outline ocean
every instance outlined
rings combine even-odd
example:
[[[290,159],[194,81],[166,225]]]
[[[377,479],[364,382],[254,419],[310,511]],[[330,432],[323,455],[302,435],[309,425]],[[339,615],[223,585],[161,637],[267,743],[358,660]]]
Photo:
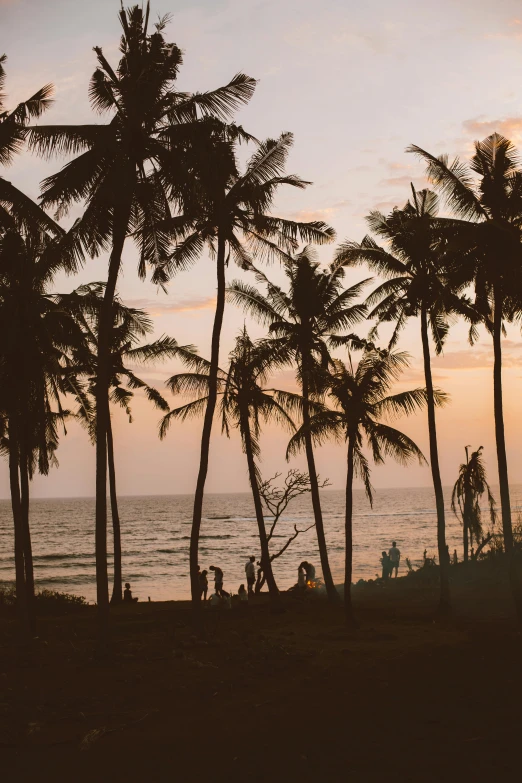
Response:
[[[192,508],[192,495],[138,496],[120,498],[124,581],[131,582],[133,594],[143,600],[184,599],[190,597],[188,555]],[[68,498],[64,499],[34,499],[31,504],[31,524],[36,583],[38,587],[81,595],[91,602],[95,600],[94,528],[94,498]],[[402,554],[401,572],[406,572],[406,556],[416,565],[420,563],[425,549],[436,556],[436,517],[433,490],[429,488],[376,490],[373,509],[360,489],[354,492],[354,580],[373,578],[380,572],[379,555],[396,540]],[[217,565],[223,568],[225,589],[236,592],[239,584],[245,581],[244,566],[249,554],[259,555],[257,528],[251,496],[247,493],[210,494],[205,497],[200,545],[200,568]],[[332,571],[336,582],[343,582],[344,556],[344,491],[323,490],[321,494],[325,528]],[[304,559],[311,561],[321,573],[315,532],[314,528],[298,537],[273,565],[279,588],[287,589],[297,582],[297,565]],[[310,498],[309,494],[295,500],[278,524],[271,551],[281,548],[297,526],[304,529],[313,522]],[[13,530],[10,502],[3,499],[0,503],[0,584],[14,581]],[[450,491],[446,488],[447,536],[450,552],[456,548],[460,558],[462,554],[461,526],[449,508]],[[521,506],[522,484],[511,487],[513,508]],[[113,544],[109,533],[109,550]]]

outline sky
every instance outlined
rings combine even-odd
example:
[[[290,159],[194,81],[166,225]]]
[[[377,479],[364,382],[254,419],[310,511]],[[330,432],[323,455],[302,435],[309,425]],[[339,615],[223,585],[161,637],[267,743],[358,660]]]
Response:
[[[172,15],[167,37],[185,51],[178,87],[187,91],[206,90],[224,84],[239,70],[259,80],[253,100],[236,117],[256,138],[275,137],[288,130],[296,136],[287,169],[314,183],[302,192],[289,188],[278,196],[274,212],[299,220],[322,219],[335,228],[338,241],[362,239],[366,232],[365,217],[372,208],[386,212],[408,200],[410,183],[424,187],[423,166],[404,150],[411,142],[437,154],[470,156],[473,142],[496,130],[522,144],[522,6],[514,0],[436,0],[368,0],[364,3],[346,0],[200,0],[152,0],[152,16]],[[113,0],[0,0],[0,51],[6,52],[8,107],[50,81],[55,85],[55,103],[42,122],[75,124],[101,121],[90,110],[86,87],[96,64],[92,46],[101,46],[111,63],[117,62],[119,1]],[[443,356],[433,359],[435,382],[451,396],[451,404],[437,414],[443,483],[453,484],[466,445],[483,446],[492,484],[496,483],[492,383],[492,348],[485,333],[473,349],[467,345],[465,324],[457,324],[450,332]],[[201,421],[175,425],[161,444],[157,436],[158,414],[144,398],[136,397],[131,425],[122,411],[113,412],[119,493],[124,494],[193,493],[197,471]],[[128,240],[118,292],[127,304],[146,308],[153,317],[156,337],[166,333],[208,355],[215,299],[214,268],[208,257],[172,280],[166,294],[136,276],[136,254]],[[58,452],[60,467],[33,482],[36,497],[94,495],[94,451],[82,429],[72,422]],[[519,456],[522,428],[518,412],[522,380],[522,345],[519,328],[512,325],[504,342],[504,383],[508,460],[511,483],[522,482],[522,466]],[[236,432],[228,442],[215,428],[207,486],[209,492],[248,491],[246,465]],[[4,175],[36,199],[41,179],[56,170],[64,161],[43,161],[25,152]],[[429,486],[430,468],[415,465],[406,469],[389,462],[372,471],[375,487]],[[412,356],[399,388],[423,387],[419,325],[413,320],[404,332],[400,347]],[[262,439],[262,472],[266,476],[285,471],[286,433],[268,428]],[[344,486],[346,457],[343,445],[329,444],[317,451],[318,470],[338,489]],[[57,277],[55,290],[64,291],[106,276],[107,258],[87,261],[77,278]],[[240,311],[228,305],[223,332],[222,363],[246,318]],[[399,424],[428,454],[426,419],[422,413]],[[140,371],[160,387],[178,367],[172,363]],[[8,497],[7,465],[0,469],[0,496]],[[347,271],[347,285],[368,276],[363,269]],[[319,250],[322,263],[331,261],[334,245]],[[292,389],[293,377],[289,370],[276,382]],[[261,336],[260,327],[247,320],[251,334]],[[280,281],[280,271],[272,266],[267,273]],[[229,268],[229,281],[240,275]]]

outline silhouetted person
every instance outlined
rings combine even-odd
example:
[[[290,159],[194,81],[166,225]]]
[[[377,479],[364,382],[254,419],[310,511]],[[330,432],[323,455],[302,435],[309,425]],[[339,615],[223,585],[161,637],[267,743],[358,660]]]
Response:
[[[248,593],[247,591],[244,584],[241,584],[238,591],[238,595],[239,599],[241,605],[242,604],[248,603],[249,593],[251,593],[250,587]]]
[[[306,572],[303,563],[301,563],[298,568],[298,580],[297,582],[298,588],[304,590],[306,587]]]
[[[257,563],[258,568],[257,571],[257,578],[255,588],[255,592],[256,594],[260,592],[265,582],[265,579],[260,560]]]
[[[130,583],[125,583],[125,588],[123,596],[124,602],[130,603],[139,601],[138,600],[138,598],[133,598],[131,590],[131,586]]]
[[[307,561],[302,561],[304,562],[300,565],[304,568],[306,576],[306,583],[314,582],[316,577],[316,569],[312,564]]]
[[[390,560],[390,577],[393,576],[393,572],[395,569],[395,579],[398,575],[398,570],[400,562],[400,558],[401,554],[399,549],[397,547],[395,541],[393,541],[392,546],[389,550],[388,553]]]
[[[208,586],[207,570],[203,570],[199,575],[199,580],[201,592],[201,596],[205,602],[207,600]]]
[[[223,571],[218,567],[211,565],[209,569],[214,572],[215,584],[215,592],[218,596],[223,597],[224,593],[223,588]]]
[[[249,595],[253,595],[254,591],[254,586],[256,582],[255,556],[251,556],[245,566],[245,572],[247,581],[248,591]]]
[[[391,573],[391,561],[389,556],[386,551],[382,551],[381,564],[382,562],[382,580],[385,581],[388,579]]]

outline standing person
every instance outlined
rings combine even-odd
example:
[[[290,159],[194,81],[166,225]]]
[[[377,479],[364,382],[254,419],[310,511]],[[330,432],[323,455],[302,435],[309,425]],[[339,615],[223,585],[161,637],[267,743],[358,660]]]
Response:
[[[298,568],[298,580],[297,585],[300,590],[304,590],[306,587],[306,575],[304,565],[305,564],[301,563]]]
[[[392,546],[389,550],[388,554],[390,559],[390,571],[389,569],[390,578],[393,574],[393,570],[395,570],[395,579],[398,575],[398,570],[400,562],[400,558],[401,554],[397,546],[395,541],[393,541]]]
[[[264,585],[265,581],[263,570],[261,566],[261,562],[259,560],[257,563],[258,568],[257,571],[257,578],[255,588],[255,594],[259,593]]]
[[[248,589],[248,594],[253,595],[254,591],[254,587],[256,580],[255,557],[251,555],[245,566],[245,570]]]
[[[391,573],[391,561],[389,556],[386,551],[382,551],[381,563],[382,565],[382,580],[386,582]]]
[[[223,571],[218,567],[211,565],[209,569],[214,572],[215,578],[215,592],[218,596],[223,597]]]
[[[208,585],[207,570],[202,570],[204,571],[200,572],[199,579],[201,590],[201,595],[204,601],[207,601]]]

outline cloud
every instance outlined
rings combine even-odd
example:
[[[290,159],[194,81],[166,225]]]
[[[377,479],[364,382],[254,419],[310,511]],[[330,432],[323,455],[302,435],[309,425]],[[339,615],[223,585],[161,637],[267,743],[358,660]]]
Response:
[[[465,133],[476,138],[482,139],[496,132],[510,139],[517,139],[522,138],[522,115],[517,115],[500,119],[487,119],[483,114],[478,117],[467,120],[463,123],[463,128]]]
[[[150,316],[160,316],[168,314],[184,312],[192,312],[204,310],[211,310],[215,309],[216,301],[215,297],[184,299],[174,302],[166,300],[140,299],[134,299],[126,300],[126,304],[129,306],[146,310]]]
[[[411,182],[417,189],[425,188],[427,185],[427,180],[423,177],[407,175],[400,175],[383,179],[380,184],[392,187],[410,188]]]
[[[509,29],[495,33],[489,33],[485,35],[485,39],[494,40],[509,39],[513,40],[522,39],[522,19],[518,18],[509,19],[508,25]]]
[[[329,222],[334,218],[338,211],[343,209],[350,205],[350,200],[341,200],[327,207],[316,209],[304,209],[285,214],[287,218],[296,221],[305,222],[320,221]]]
[[[480,343],[473,347],[461,350],[445,352],[443,355],[433,358],[432,363],[434,368],[443,368],[449,370],[460,370],[493,369],[493,347],[486,344]],[[504,340],[502,347],[502,362],[504,368],[522,367],[522,345],[510,340]]]

